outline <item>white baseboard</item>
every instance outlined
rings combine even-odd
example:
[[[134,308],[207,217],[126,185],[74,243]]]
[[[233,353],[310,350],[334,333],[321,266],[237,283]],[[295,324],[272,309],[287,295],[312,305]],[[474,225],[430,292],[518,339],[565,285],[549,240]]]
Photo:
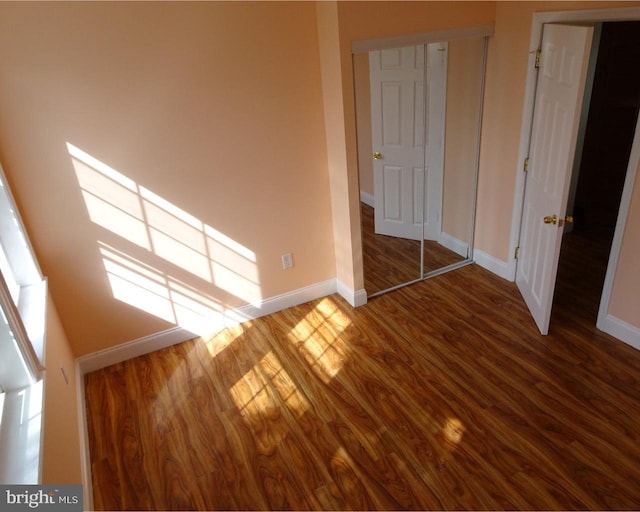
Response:
[[[515,281],[515,260],[505,262],[494,257],[478,249],[474,249],[473,254],[473,259],[477,264],[502,278],[512,282]]]
[[[95,352],[77,358],[77,362],[81,377],[88,373],[164,348],[192,339],[198,335],[179,327],[175,327],[170,329]]]
[[[438,243],[457,254],[466,259],[468,256],[469,244],[447,233],[442,232]]]
[[[82,475],[84,487],[84,501],[86,510],[92,510],[92,500],[91,473],[84,391],[84,375],[93,371],[177,344],[197,337],[197,335],[181,327],[175,327],[170,329],[83,356],[76,359],[77,390],[80,431]],[[290,307],[333,294],[337,292],[355,307],[366,303],[367,298],[365,290],[353,291],[335,278],[254,303],[223,312],[222,327],[227,327],[283,310]]]
[[[93,510],[93,505],[91,471],[85,402],[84,374],[142,355],[195,338],[197,335],[181,327],[176,327],[167,330],[80,357],[76,359],[78,410],[80,433],[82,474],[84,489],[84,502],[85,510]],[[352,290],[336,278],[322,282],[252,304],[225,311],[222,316],[221,328],[230,326],[283,310],[290,307],[333,294],[338,293],[354,307],[366,304],[367,298],[365,290]]]
[[[371,208],[375,208],[374,204],[375,204],[374,200],[374,196],[364,191],[360,190],[360,201],[371,207]]]
[[[636,349],[640,350],[640,328],[632,325],[620,319],[609,314],[605,317],[604,322],[596,326],[602,331],[628,344]]]
[[[352,305],[359,305],[362,300],[360,292],[355,293],[344,286],[338,290],[337,279],[330,279],[323,282],[305,287],[255,303],[224,311],[217,325],[218,329],[232,326],[273,313],[338,292]],[[198,334],[182,327],[176,327],[83,356],[77,359],[80,377],[93,371],[198,337]],[[364,303],[366,303],[366,293],[362,290],[364,294]]]
[[[89,511],[94,510],[93,505],[93,499],[92,476],[88,434],[88,428],[86,410],[85,395],[84,374],[81,370],[79,360],[76,359],[75,367],[76,377],[76,391],[80,444],[81,474],[83,489],[83,509]]]
[[[364,289],[356,290],[352,290],[339,280],[337,280],[337,293],[345,299],[350,305],[354,307],[358,307],[367,304],[367,294]]]
[[[229,327],[250,320],[254,319],[286,309],[297,305],[330,295],[337,292],[336,279],[330,279],[323,282],[318,283],[289,292],[230,310],[227,310],[224,314],[224,327]]]

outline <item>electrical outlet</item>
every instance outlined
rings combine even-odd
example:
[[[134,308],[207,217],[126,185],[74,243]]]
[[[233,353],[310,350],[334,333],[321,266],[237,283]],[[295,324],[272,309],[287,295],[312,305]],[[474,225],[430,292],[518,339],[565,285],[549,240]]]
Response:
[[[284,270],[289,269],[293,267],[293,264],[292,253],[288,252],[290,253],[283,254],[282,257],[282,265]]]

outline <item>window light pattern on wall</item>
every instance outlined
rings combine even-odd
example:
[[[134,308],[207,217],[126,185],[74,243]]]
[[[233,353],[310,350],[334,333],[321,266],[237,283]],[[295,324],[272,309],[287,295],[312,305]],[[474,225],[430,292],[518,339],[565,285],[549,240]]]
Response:
[[[116,170],[72,144],[66,143],[89,215],[92,222],[202,280],[251,304],[257,303],[262,299],[255,253],[249,249]],[[118,299],[199,334],[218,328],[215,324],[224,308],[217,300],[172,276],[100,241],[100,251],[114,296]]]

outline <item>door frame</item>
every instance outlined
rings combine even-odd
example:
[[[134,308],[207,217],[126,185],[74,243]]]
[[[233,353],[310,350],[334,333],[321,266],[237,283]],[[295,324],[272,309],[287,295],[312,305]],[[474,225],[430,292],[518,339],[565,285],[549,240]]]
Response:
[[[608,313],[614,278],[621,248],[622,240],[626,225],[631,198],[640,161],[640,114],[636,122],[635,135],[631,150],[620,202],[619,214],[614,233],[611,248],[596,324],[597,328],[639,349],[637,334],[633,334],[628,326]]]
[[[532,21],[528,58],[520,142],[519,145],[510,242],[509,278],[515,279],[517,261],[515,255],[519,243],[523,211],[526,174],[523,170],[528,156],[534,110],[537,75],[535,67],[536,52],[541,44],[544,23],[574,23],[578,22],[591,23],[622,21],[640,21],[640,7],[630,7],[628,8],[611,8],[576,11],[561,11],[534,13]],[[630,158],[613,241],[596,325],[599,329],[620,339],[624,339],[620,334],[619,329],[615,329],[607,319],[607,310],[612,290],[613,278],[617,265],[623,231],[626,223],[633,184],[640,155],[640,133],[637,129]]]
[[[406,46],[455,41],[459,39],[476,38],[484,38],[483,63],[483,72],[481,92],[480,122],[478,127],[480,136],[478,138],[475,149],[476,153],[476,171],[475,175],[471,225],[475,231],[478,172],[481,129],[484,98],[484,90],[486,78],[486,68],[489,40],[495,33],[494,23],[491,24],[441,30],[387,37],[353,40],[351,44],[351,56],[372,51],[396,48]],[[421,251],[421,276],[417,279],[367,296],[364,288],[355,293],[364,298],[363,302],[355,300],[350,304],[358,306],[366,303],[368,298],[435,276],[453,269],[473,263],[474,259],[473,236],[467,249],[468,257],[464,260],[427,273],[422,273],[424,251]],[[363,260],[361,252],[354,263],[354,275],[357,279],[358,274],[364,284],[363,271]],[[355,197],[366,204],[373,205],[373,197],[368,194],[363,194],[358,183]],[[362,241],[362,225],[358,214],[357,229],[358,238]],[[355,79],[352,59],[352,80],[355,88]],[[354,93],[354,108],[356,102]],[[347,296],[339,291],[340,295]],[[357,254],[352,250],[352,255]]]

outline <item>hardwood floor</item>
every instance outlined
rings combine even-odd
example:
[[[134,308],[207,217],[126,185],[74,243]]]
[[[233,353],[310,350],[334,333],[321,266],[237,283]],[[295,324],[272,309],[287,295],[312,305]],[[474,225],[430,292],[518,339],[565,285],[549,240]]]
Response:
[[[615,226],[582,225],[570,233],[564,235],[560,255],[556,292],[554,298],[554,311],[561,315],[569,315],[581,321],[596,323],[598,311]]]
[[[420,241],[375,234],[374,223],[374,209],[362,202],[361,204],[363,261],[365,284],[365,290],[370,295],[420,278]],[[463,260],[461,256],[434,241],[425,240],[424,255],[424,264],[425,272],[432,271]]]
[[[96,510],[253,510],[546,509],[640,509],[640,352],[598,331],[593,325],[571,314],[571,301],[554,313],[550,336],[540,337],[514,285],[472,265],[376,298],[354,310],[337,296],[320,299],[225,331],[210,340],[194,340],[89,374],[85,382],[95,506]]]

